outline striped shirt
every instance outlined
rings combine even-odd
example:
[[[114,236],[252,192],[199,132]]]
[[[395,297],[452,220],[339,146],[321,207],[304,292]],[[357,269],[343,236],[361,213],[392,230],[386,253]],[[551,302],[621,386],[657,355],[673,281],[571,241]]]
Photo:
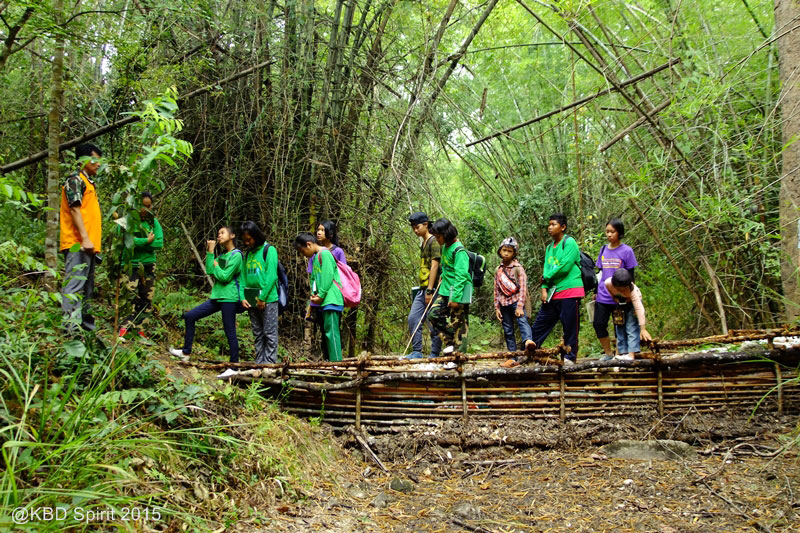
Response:
[[[513,259],[509,265],[501,263],[496,270],[494,288],[494,303],[496,310],[503,306],[508,306],[516,303],[518,309],[523,310],[527,296],[527,276],[524,269],[517,259]],[[501,271],[518,285],[519,289],[515,294],[508,296],[504,294],[501,288],[500,279]]]

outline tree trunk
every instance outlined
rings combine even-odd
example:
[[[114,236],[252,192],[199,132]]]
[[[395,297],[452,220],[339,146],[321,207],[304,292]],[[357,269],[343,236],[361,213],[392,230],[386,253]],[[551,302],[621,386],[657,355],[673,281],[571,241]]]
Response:
[[[58,264],[60,195],[60,152],[59,148],[61,135],[61,109],[63,97],[62,83],[63,79],[64,36],[60,32],[56,36],[51,78],[50,108],[48,118],[48,140],[47,183],[46,187],[48,207],[46,226],[45,251],[45,263],[50,269],[57,270]],[[63,6],[62,0],[55,0],[53,4],[55,21],[60,20]],[[52,291],[57,287],[52,283],[48,283]]]
[[[798,281],[798,266],[800,262],[800,243],[798,231],[798,208],[800,202],[800,144],[793,137],[800,133],[800,115],[797,108],[800,103],[800,87],[797,80],[797,70],[800,63],[800,31],[791,31],[777,41],[779,56],[779,68],[782,85],[781,103],[782,121],[782,142],[785,147],[782,153],[782,171],[779,201],[779,210],[782,244],[781,278],[786,306],[786,319],[791,322],[797,319],[800,314],[800,285]],[[775,26],[778,31],[794,23],[800,15],[800,4],[795,0],[775,0]]]

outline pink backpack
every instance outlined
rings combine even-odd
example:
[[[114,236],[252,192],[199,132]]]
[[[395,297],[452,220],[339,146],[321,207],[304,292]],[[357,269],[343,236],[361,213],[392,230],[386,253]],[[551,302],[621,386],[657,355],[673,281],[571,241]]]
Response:
[[[361,300],[362,293],[359,276],[346,264],[337,260],[336,262],[341,282],[341,287],[334,279],[334,283],[341,292],[343,297],[345,307],[353,308],[358,306]]]

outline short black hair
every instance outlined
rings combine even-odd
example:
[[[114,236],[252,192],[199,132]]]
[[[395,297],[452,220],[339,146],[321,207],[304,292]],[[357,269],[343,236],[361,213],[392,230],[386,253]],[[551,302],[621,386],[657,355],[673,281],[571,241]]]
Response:
[[[246,221],[241,225],[240,230],[240,236],[246,233],[254,240],[254,244],[253,248],[258,247],[262,245],[266,242],[266,237],[259,227],[255,222],[251,221]]]
[[[141,199],[149,198],[152,201],[150,202],[154,201],[152,193],[148,190],[144,190],[146,191],[141,192]]]
[[[550,216],[548,220],[551,221],[555,221],[566,228],[567,226],[567,218],[564,214],[560,213],[555,213],[551,215]]]
[[[631,287],[633,284],[633,278],[631,274],[628,269],[622,268],[617,268],[612,276],[611,280],[614,287]]]
[[[624,224],[620,218],[613,218],[608,221],[607,225],[611,225],[617,232],[620,239],[622,239],[625,233],[625,229]]]
[[[315,237],[310,233],[306,232],[302,232],[294,237],[293,244],[296,250],[299,250],[306,247],[308,243],[316,243]]]
[[[80,159],[82,157],[90,157],[94,151],[98,156],[102,156],[102,151],[96,146],[90,143],[85,143],[77,146],[75,150],[75,155],[76,159]]]
[[[324,230],[326,238],[333,244],[337,246],[339,245],[338,233],[336,223],[330,220],[326,220],[319,223],[318,226],[322,226]]]
[[[455,241],[458,235],[458,230],[447,218],[440,218],[435,221],[430,230],[435,235],[442,235],[446,243],[451,244]]]

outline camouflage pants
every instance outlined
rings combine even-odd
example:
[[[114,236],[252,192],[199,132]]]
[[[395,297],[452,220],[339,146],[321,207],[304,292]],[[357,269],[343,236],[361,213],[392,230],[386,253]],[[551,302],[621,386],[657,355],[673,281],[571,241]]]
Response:
[[[429,314],[429,319],[434,329],[440,336],[444,345],[447,346],[454,345],[458,351],[464,353],[467,348],[469,304],[460,304],[458,308],[454,309],[449,307],[449,298],[439,295],[438,294]]]
[[[134,265],[129,272],[125,266],[121,279],[121,284],[126,293],[126,301],[132,301],[132,311],[121,323],[121,327],[130,330],[144,326],[150,321],[155,281],[155,263],[140,265]]]

